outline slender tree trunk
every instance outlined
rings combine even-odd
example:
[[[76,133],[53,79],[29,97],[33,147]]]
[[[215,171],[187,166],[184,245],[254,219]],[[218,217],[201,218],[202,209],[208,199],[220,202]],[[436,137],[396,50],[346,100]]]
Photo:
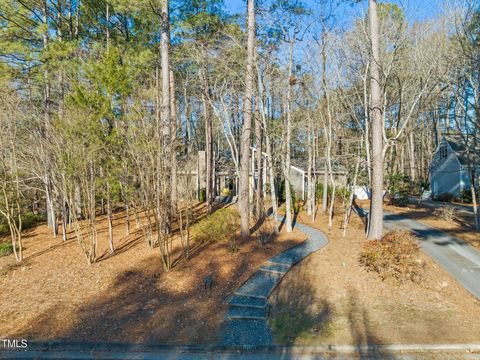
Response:
[[[202,99],[204,107],[205,131],[205,144],[206,174],[206,193],[207,209],[208,213],[211,213],[213,205],[213,148],[212,125],[212,119],[209,102],[208,100],[209,96],[209,91],[208,70],[206,65],[204,65],[202,73],[202,86],[203,88]],[[204,51],[205,57],[207,56]]]
[[[327,162],[327,152],[325,148],[324,174],[323,182],[322,203],[322,208],[321,210],[324,215],[327,211],[328,197],[328,180],[329,176]]]
[[[365,140],[366,162],[367,172],[368,178],[368,182],[370,185],[372,179],[371,172],[371,158],[370,151],[371,147],[370,146],[370,122],[368,98],[368,72],[370,68],[370,63],[368,63],[365,70],[364,79],[363,94],[363,98],[365,125],[365,131],[364,136]]]
[[[285,159],[284,178],[285,176],[286,212],[286,224],[287,232],[292,232],[292,202],[290,176],[291,138],[291,104],[292,82],[293,53],[294,44],[294,40],[291,40],[290,43],[289,59],[288,68],[288,79],[286,99],[286,128]]]
[[[162,99],[161,107],[162,133],[162,150],[161,159],[158,159],[159,171],[161,172],[157,176],[163,180],[158,186],[157,191],[160,191],[160,195],[157,200],[157,227],[160,251],[163,265],[165,270],[170,269],[170,262],[168,250],[168,241],[171,223],[171,205],[170,201],[171,181],[171,169],[170,165],[172,145],[170,136],[171,134],[171,127],[170,72],[170,64],[169,53],[170,39],[169,16],[169,0],[164,0],[161,6],[161,40],[160,45],[162,85]]]
[[[310,115],[308,115],[308,123],[307,146],[308,153],[307,176],[307,197],[306,201],[307,209],[307,213],[310,217],[313,211],[311,194],[312,192],[312,163],[313,159],[312,132],[312,121]]]
[[[278,209],[276,191],[276,187],[275,176],[270,139],[268,132],[267,123],[267,110],[265,106],[264,97],[264,88],[262,78],[258,66],[258,56],[255,57],[257,64],[257,79],[259,108],[264,132],[267,157],[266,171],[268,167],[270,190],[270,192],[274,225],[274,231],[277,235],[279,231],[278,218]]]
[[[105,11],[106,15],[105,16],[106,26],[105,24],[106,38],[106,42],[107,50],[109,49],[110,41],[110,7],[108,2],[106,2],[105,5],[106,6]]]
[[[258,219],[263,219],[264,215],[263,200],[263,175],[262,150],[263,152],[262,141],[263,138],[262,133],[262,127],[260,118],[256,117],[255,122],[256,146],[256,168],[258,175],[257,180],[257,184],[255,196],[255,214]]]
[[[171,122],[171,140],[172,144],[171,155],[171,202],[174,213],[176,213],[178,199],[177,198],[177,121],[175,91],[175,80],[173,71],[170,67],[169,74],[170,84],[169,88],[170,92]]]
[[[250,222],[249,216],[250,212],[249,205],[249,159],[251,136],[251,128],[253,104],[254,58],[255,36],[255,9],[254,0],[247,0],[248,33],[247,42],[247,59],[245,77],[245,90],[244,109],[241,145],[240,174],[240,192],[239,203],[241,219],[241,236],[245,238],[250,235]]]
[[[346,210],[344,219],[343,224],[343,232],[342,234],[344,238],[346,235],[347,230],[353,206],[354,200],[354,190],[356,186],[359,170],[361,159],[361,153],[362,147],[360,147],[360,150],[357,156],[355,168],[354,175],[352,183],[350,190],[350,194],[348,202],[348,206]]]
[[[107,211],[108,227],[109,243],[110,253],[114,253],[113,233],[113,227],[112,212],[111,193],[109,184],[107,184]]]
[[[372,123],[372,180],[371,187],[372,189],[368,235],[369,240],[381,239],[383,231],[383,185],[384,181],[383,166],[383,127],[381,109],[382,104],[381,99],[379,57],[379,33],[377,13],[377,4],[376,0],[369,0],[369,15],[371,46],[371,62],[370,66],[371,88],[371,104],[370,108]]]
[[[409,135],[409,151],[410,163],[409,161],[410,169],[410,176],[412,181],[415,182],[416,180],[416,165],[415,158],[416,156],[415,151],[414,134],[412,130]]]

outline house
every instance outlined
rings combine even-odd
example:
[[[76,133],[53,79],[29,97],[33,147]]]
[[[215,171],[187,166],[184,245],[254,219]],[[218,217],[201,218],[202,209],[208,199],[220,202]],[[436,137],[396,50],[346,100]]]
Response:
[[[183,156],[178,158],[177,180],[179,197],[184,199],[199,198],[201,190],[206,188],[206,164],[205,151],[199,151],[187,157]],[[213,186],[215,195],[221,195],[224,189],[228,189],[231,195],[236,195],[238,192],[238,177],[234,162],[229,152],[219,154],[215,154],[214,159],[213,174],[214,182]],[[299,198],[305,200],[307,193],[307,173],[308,163],[306,159],[302,158],[291,158],[290,176],[291,184],[293,189]],[[343,166],[334,161],[332,164],[332,170],[337,187],[342,187],[346,186],[347,178],[347,171]],[[252,166],[250,170],[250,178],[251,190],[256,188],[259,176],[258,172],[253,166],[255,158],[256,149],[251,146]],[[313,175],[316,177],[317,182],[323,182],[325,171],[325,163],[324,159],[317,159]],[[263,166],[263,187],[265,197],[269,177],[267,171],[267,154],[262,152]],[[278,187],[282,179],[282,175],[277,167],[275,175]]]
[[[437,196],[441,194],[451,194],[457,197],[463,191],[469,189],[472,179],[476,178],[478,187],[480,171],[480,148],[479,144],[475,144],[471,136],[453,135],[448,134],[443,136],[433,156],[429,171],[430,188],[433,196]]]
[[[308,179],[307,175],[308,169],[308,160],[304,158],[292,158],[291,161],[290,180],[293,188],[297,194],[299,194],[301,199],[306,200]],[[332,172],[336,187],[346,187],[347,183],[347,170],[338,161],[332,160]],[[317,183],[323,183],[325,174],[325,168],[326,164],[324,158],[316,159],[314,169],[312,169],[312,175],[316,180]],[[329,177],[328,181],[330,181]]]

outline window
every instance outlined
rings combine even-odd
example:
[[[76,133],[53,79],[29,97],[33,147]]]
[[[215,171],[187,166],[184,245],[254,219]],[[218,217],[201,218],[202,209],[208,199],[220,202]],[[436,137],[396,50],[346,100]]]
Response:
[[[440,150],[440,158],[442,159],[446,159],[447,157],[448,152],[447,149],[446,145],[441,145]]]

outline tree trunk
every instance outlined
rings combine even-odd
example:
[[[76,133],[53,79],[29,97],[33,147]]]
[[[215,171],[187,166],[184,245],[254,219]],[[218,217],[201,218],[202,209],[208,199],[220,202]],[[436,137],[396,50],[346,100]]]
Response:
[[[255,57],[257,64],[257,79],[258,93],[259,109],[262,121],[265,139],[265,143],[268,163],[265,164],[265,170],[266,172],[268,167],[270,190],[271,201],[272,207],[272,212],[274,224],[274,233],[278,234],[279,230],[278,219],[278,209],[276,193],[275,176],[270,139],[268,132],[267,123],[267,110],[265,106],[264,97],[264,90],[262,78],[258,66],[258,56]]]
[[[113,236],[113,229],[112,212],[111,195],[110,191],[110,187],[107,183],[107,213],[108,225],[109,245],[111,255],[114,251]]]
[[[249,163],[251,124],[252,119],[253,101],[254,52],[255,40],[255,11],[254,0],[247,0],[248,33],[247,44],[247,59],[245,77],[245,92],[241,146],[240,172],[239,197],[239,203],[241,219],[241,235],[244,239],[250,235],[249,202]]]
[[[292,81],[293,53],[294,43],[292,39],[290,42],[290,47],[288,69],[288,79],[286,99],[286,140],[284,178],[285,176],[286,220],[286,226],[287,232],[292,232],[292,213],[291,215],[292,202],[290,177],[290,173],[291,131],[291,103]]]
[[[173,71],[170,67],[169,73],[170,85],[169,84],[170,96],[171,118],[171,143],[172,141],[171,155],[171,203],[174,213],[176,213],[177,205],[177,152],[177,116],[176,112],[175,89],[175,80]]]
[[[416,182],[416,173],[415,154],[415,150],[414,135],[412,130],[409,135],[409,141],[410,163],[409,161],[410,169],[410,175],[412,182]]]
[[[157,191],[160,191],[160,195],[157,199],[157,226],[159,245],[162,261],[165,270],[170,269],[170,259],[168,251],[168,241],[171,223],[170,213],[171,168],[169,163],[171,159],[171,127],[170,72],[169,48],[170,44],[169,11],[169,0],[162,1],[161,10],[161,40],[160,44],[161,58],[162,90],[162,104],[161,108],[162,126],[162,154],[158,155],[163,157],[158,160],[160,174],[156,174],[163,180],[158,186]]]
[[[325,148],[324,174],[323,184],[322,199],[322,208],[321,210],[324,215],[327,211],[328,197],[328,180],[329,176],[327,164],[327,152]]]
[[[370,78],[371,88],[371,104],[370,108],[372,123],[372,180],[371,187],[372,191],[369,218],[368,239],[375,240],[381,239],[383,230],[383,184],[384,180],[383,167],[383,127],[381,109],[382,104],[381,99],[379,57],[379,33],[377,13],[377,4],[376,0],[369,0],[369,15],[371,46]]]
[[[255,202],[255,214],[258,219],[263,219],[264,215],[263,202],[263,175],[262,152],[263,151],[262,144],[262,133],[261,120],[257,117],[255,120],[256,147],[256,168],[258,174],[257,181],[256,193]]]
[[[313,208],[312,203],[312,195],[311,197],[312,189],[312,164],[313,160],[312,131],[312,123],[311,118],[312,117],[308,116],[308,123],[307,146],[308,153],[307,176],[307,200],[306,198],[307,214],[312,217]]]
[[[202,87],[202,99],[204,110],[205,132],[205,157],[206,165],[205,163],[206,181],[206,195],[207,209],[208,213],[211,213],[213,205],[213,175],[213,148],[212,125],[212,119],[209,98],[209,88],[208,69],[207,64],[204,64],[200,72]],[[208,57],[204,49],[203,54],[204,59]]]

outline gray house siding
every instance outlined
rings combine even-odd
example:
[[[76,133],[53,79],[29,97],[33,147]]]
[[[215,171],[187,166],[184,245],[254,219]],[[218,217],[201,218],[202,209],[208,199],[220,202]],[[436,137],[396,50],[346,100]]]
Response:
[[[305,191],[304,182],[305,174],[302,170],[292,166],[290,172],[290,179],[291,185],[293,188],[298,199],[299,198],[304,199]]]
[[[468,173],[468,171],[469,170],[465,169],[460,172],[460,191],[468,190],[470,186],[471,179]]]
[[[441,164],[439,164],[431,174],[431,189],[434,196],[436,196],[445,193],[449,193],[458,196],[462,190],[461,185],[461,166],[454,154],[452,154]]]
[[[435,196],[445,193],[449,193],[455,196],[459,196],[462,191],[469,189],[471,181],[471,175],[468,170],[468,153],[466,153],[466,147],[462,140],[457,136],[446,135],[441,140],[432,158],[430,169],[430,183],[432,194]],[[480,167],[477,162],[477,167],[476,174],[479,174]]]

